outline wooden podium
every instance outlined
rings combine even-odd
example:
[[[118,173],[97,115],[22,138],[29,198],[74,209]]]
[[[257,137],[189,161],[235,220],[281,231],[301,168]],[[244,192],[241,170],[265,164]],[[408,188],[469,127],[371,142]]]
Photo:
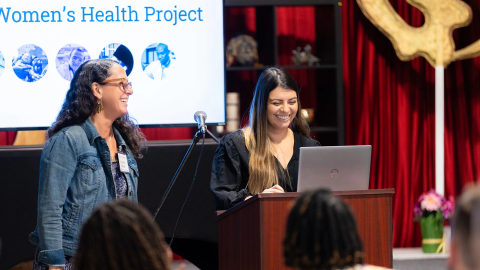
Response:
[[[246,201],[226,211],[217,211],[217,216],[219,235],[219,260],[220,270],[243,270],[292,269],[284,266],[283,253],[283,241],[290,202],[297,197],[300,193],[285,193],[283,194],[258,194]],[[392,197],[395,189],[385,189],[381,190],[347,191],[332,192],[343,199],[351,208],[355,215],[360,236],[363,242],[365,254],[365,263],[380,266],[392,268],[392,235],[393,231],[392,214]]]

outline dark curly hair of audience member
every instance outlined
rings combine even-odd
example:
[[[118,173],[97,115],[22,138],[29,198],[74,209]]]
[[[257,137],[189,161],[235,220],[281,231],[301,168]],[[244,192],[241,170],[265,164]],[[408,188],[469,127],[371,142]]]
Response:
[[[309,269],[340,269],[345,267],[363,263],[363,254],[361,241],[359,237],[354,217],[348,206],[342,200],[335,196],[328,190],[323,189],[306,192],[297,199],[288,217],[286,233],[284,241],[284,251],[285,265],[291,267],[299,268],[304,270]]]
[[[71,83],[61,110],[56,120],[48,131],[46,136],[51,137],[57,132],[66,127],[83,123],[89,117],[94,114],[97,103],[97,99],[93,94],[91,86],[93,82],[104,85],[103,81],[110,76],[110,68],[118,62],[107,59],[88,60],[82,64],[75,73]],[[127,114],[115,120],[113,125],[121,134],[132,153],[137,158],[142,158],[141,150],[145,148],[146,138],[140,131],[132,118]]]
[[[118,200],[120,201],[106,203],[98,207],[83,226],[80,238],[77,252],[73,260],[74,269],[79,270],[125,270],[129,269],[162,270],[170,269],[169,247],[166,243],[162,232],[149,213],[145,208],[127,200]]]

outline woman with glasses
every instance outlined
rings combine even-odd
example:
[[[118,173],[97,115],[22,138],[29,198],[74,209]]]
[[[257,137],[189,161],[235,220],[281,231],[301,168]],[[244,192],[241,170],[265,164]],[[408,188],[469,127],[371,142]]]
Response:
[[[71,269],[72,259],[76,249],[81,227],[84,222],[98,205],[108,201],[125,198],[137,202],[137,183],[139,174],[135,158],[142,158],[141,152],[146,139],[128,115],[127,107],[129,98],[133,94],[132,85],[128,80],[124,69],[115,61],[104,59],[87,61],[80,66],[74,76],[59,115],[47,134],[49,138],[44,147],[41,158],[38,198],[37,225],[34,232],[30,234],[30,241],[37,246],[34,262],[34,269]]]

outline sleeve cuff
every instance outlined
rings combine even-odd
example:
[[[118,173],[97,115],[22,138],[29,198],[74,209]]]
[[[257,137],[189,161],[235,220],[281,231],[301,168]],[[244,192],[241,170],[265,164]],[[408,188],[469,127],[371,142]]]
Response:
[[[244,201],[246,197],[251,196],[253,195],[246,189],[243,189],[238,192],[236,197],[231,201],[230,206],[231,207],[235,206],[235,205]]]
[[[55,266],[64,266],[65,264],[65,257],[63,249],[56,249],[54,250],[48,250],[40,251],[38,255],[38,262],[48,265]]]

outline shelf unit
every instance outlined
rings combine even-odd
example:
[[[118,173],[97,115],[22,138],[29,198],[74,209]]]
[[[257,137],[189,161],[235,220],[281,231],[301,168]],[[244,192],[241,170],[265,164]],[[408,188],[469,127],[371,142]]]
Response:
[[[246,115],[253,96],[253,92],[259,75],[266,68],[273,66],[282,68],[291,74],[297,81],[301,87],[300,98],[303,108],[311,108],[315,110],[315,120],[311,126],[312,136],[324,145],[343,145],[345,140],[342,55],[341,18],[341,2],[329,0],[225,0],[225,43],[225,47],[231,39],[240,34],[252,35],[258,43],[258,51],[260,67],[234,66],[225,68],[227,92],[238,92],[240,96],[240,117]],[[311,67],[305,66],[295,66],[291,60],[292,52],[298,46],[302,47],[309,43],[304,40],[294,40],[295,37],[279,34],[279,21],[279,11],[283,8],[301,8],[307,6],[314,10],[315,30],[315,39],[312,44],[312,54],[320,58],[320,65]],[[253,32],[246,27],[238,10],[254,8],[255,23]],[[248,18],[251,27],[252,19]]]

